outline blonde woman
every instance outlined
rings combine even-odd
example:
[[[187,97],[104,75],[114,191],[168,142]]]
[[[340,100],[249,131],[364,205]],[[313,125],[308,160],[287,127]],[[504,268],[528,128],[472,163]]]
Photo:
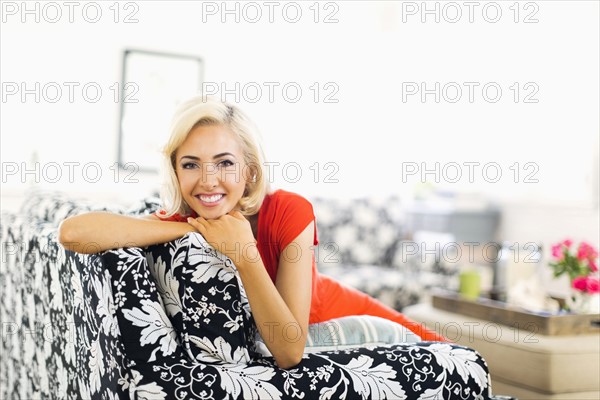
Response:
[[[190,232],[198,232],[217,250],[231,258],[238,270],[252,310],[252,315],[259,331],[279,367],[288,368],[298,365],[303,355],[309,324],[350,315],[374,315],[402,324],[425,340],[446,341],[443,337],[407,319],[403,315],[361,292],[341,285],[327,276],[320,275],[316,268],[313,249],[318,242],[313,206],[300,195],[281,190],[271,191],[265,171],[265,161],[255,126],[237,107],[215,99],[199,95],[188,100],[181,105],[173,118],[170,137],[163,151],[167,181],[162,196],[164,208],[151,215],[140,218],[99,212],[94,212],[71,217],[62,222],[59,232],[59,242],[78,252],[93,253],[115,248],[133,246],[145,247],[178,239]],[[300,328],[301,337],[293,342],[287,340],[283,329],[291,324]]]

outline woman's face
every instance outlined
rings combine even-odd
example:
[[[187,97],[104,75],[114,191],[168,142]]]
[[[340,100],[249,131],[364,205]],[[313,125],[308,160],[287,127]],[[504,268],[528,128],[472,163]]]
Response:
[[[238,208],[238,203],[245,191],[246,183],[249,178],[242,150],[233,133],[226,127],[222,125],[210,125],[208,126],[199,126],[190,131],[186,139],[176,151],[175,168],[181,192],[184,200],[198,215],[208,219],[215,219],[233,210]]]

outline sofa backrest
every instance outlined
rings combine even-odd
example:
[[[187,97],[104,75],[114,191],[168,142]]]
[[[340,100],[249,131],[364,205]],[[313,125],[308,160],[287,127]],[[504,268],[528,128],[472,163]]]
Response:
[[[318,234],[319,244],[315,251],[316,258],[319,268],[323,270],[337,266],[369,265],[392,266],[398,254],[402,238],[406,233],[404,229],[400,198],[391,196],[383,199],[367,198],[341,199],[318,197],[309,198],[314,207]],[[61,221],[70,216],[89,211],[107,211],[131,215],[139,215],[151,213],[160,208],[160,199],[156,197],[146,197],[127,207],[103,204],[97,202],[74,199],[63,193],[43,191],[32,191],[27,196],[20,210],[25,215],[58,225]]]
[[[390,197],[382,199],[368,198],[344,199],[336,199],[317,197],[311,199],[315,214],[319,244],[316,250],[316,257],[319,268],[323,270],[334,267],[371,264],[372,265],[391,266],[404,234],[402,219],[401,203],[399,197]]]
[[[131,215],[138,215],[149,214],[160,208],[160,198],[151,196],[144,198],[136,202],[132,202],[128,207],[117,205],[112,205],[96,201],[76,199],[64,193],[60,192],[41,190],[33,190],[28,192],[19,210],[19,213],[41,221],[53,223],[57,225],[62,221],[68,217],[91,211],[107,211],[115,213]]]

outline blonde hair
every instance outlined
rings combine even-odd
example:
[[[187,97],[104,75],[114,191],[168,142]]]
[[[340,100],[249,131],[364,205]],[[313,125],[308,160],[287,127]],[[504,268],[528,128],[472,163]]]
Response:
[[[180,189],[176,171],[175,155],[177,150],[195,127],[202,126],[221,125],[228,128],[237,139],[243,153],[246,166],[250,169],[250,175],[252,179],[247,182],[246,189],[243,196],[238,203],[243,215],[254,215],[258,212],[266,195],[270,190],[265,164],[265,159],[257,129],[250,119],[237,107],[210,96],[196,95],[179,105],[172,119],[170,129],[170,136],[162,151],[163,157],[163,165],[164,183],[161,193],[161,199],[166,212],[166,216],[171,216],[177,213],[184,215],[190,214],[191,210],[184,200]]]

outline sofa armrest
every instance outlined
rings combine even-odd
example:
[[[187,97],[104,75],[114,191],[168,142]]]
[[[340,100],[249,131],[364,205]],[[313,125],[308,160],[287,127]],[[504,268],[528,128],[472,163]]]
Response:
[[[56,223],[14,214],[3,214],[0,230],[0,239],[2,243],[2,256],[0,314],[3,330],[1,369],[2,373],[2,386],[0,390],[0,398],[87,398],[116,393],[122,362],[120,335],[114,314],[110,282],[98,255],[82,255],[64,249],[57,241]]]

